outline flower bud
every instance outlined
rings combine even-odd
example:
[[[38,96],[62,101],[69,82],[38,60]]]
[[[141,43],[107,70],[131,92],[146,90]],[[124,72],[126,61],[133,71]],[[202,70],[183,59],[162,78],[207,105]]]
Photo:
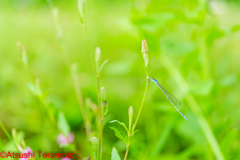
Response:
[[[101,51],[99,47],[97,47],[95,51],[95,60],[97,73],[99,73],[100,64],[101,56]]]
[[[101,105],[101,111],[103,116],[105,116],[107,114],[108,110],[108,104],[106,100],[106,91],[104,87],[101,87],[100,91]]]
[[[96,151],[98,150],[98,139],[95,137],[93,137],[91,141],[92,143],[93,150]]]
[[[142,46],[142,54],[145,64],[145,70],[147,77],[149,77],[150,71],[149,61],[148,54],[148,46],[146,41],[143,37]]]
[[[17,132],[15,128],[13,128],[12,131],[12,136],[16,144],[17,142],[18,144]]]
[[[97,138],[95,137],[94,136],[91,140],[93,152],[94,154],[94,160],[98,159],[97,158],[98,150],[99,143]]]
[[[148,46],[146,41],[143,37],[142,46],[142,52],[148,52]]]
[[[106,100],[106,91],[104,87],[101,87],[100,92],[101,101],[105,102]]]
[[[85,22],[84,21],[85,17],[84,12],[85,12],[84,9],[84,4],[85,0],[78,0],[78,6],[80,18],[81,23],[84,24]]]
[[[128,110],[129,122],[129,132],[131,129],[132,122],[133,116],[133,107],[131,105]]]
[[[70,132],[67,137],[65,135],[61,134],[60,133],[57,139],[57,143],[61,146],[62,145],[68,145],[72,143],[73,143],[75,137],[73,133],[71,132]]]
[[[143,58],[145,63],[145,67],[147,67],[149,59],[148,58],[148,48],[146,40],[143,38],[142,45],[142,50]]]
[[[22,53],[22,61],[26,68],[27,66],[28,68],[28,59],[27,54],[24,47],[22,46],[20,42],[17,42],[17,45],[19,49]]]

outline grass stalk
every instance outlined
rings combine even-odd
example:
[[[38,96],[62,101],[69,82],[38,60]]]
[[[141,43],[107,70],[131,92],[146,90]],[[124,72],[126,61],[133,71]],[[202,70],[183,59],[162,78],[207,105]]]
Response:
[[[146,97],[147,91],[149,84],[149,80],[150,79],[146,78],[146,84],[144,93],[142,101],[138,114],[135,122],[133,126],[132,131],[134,131],[136,126],[141,113],[144,103]]]
[[[130,142],[127,144],[126,152],[125,153],[124,160],[127,160],[127,158],[129,150]]]
[[[160,58],[163,61],[161,61],[164,66],[170,73],[176,79],[178,79],[177,83],[181,89],[182,91],[186,93],[186,99],[188,103],[190,108],[196,117],[201,127],[203,132],[213,151],[215,155],[216,159],[220,160],[224,160],[225,159],[220,149],[220,147],[210,127],[201,110],[200,107],[194,97],[194,96],[189,93],[189,86],[184,78],[178,70],[174,65],[169,59],[168,57],[162,54]]]
[[[64,56],[65,62],[71,76],[71,81],[72,79],[74,89],[76,96],[82,115],[85,127],[87,137],[88,141],[90,141],[91,135],[91,126],[89,121],[87,117],[86,108],[84,104],[83,97],[82,98],[81,88],[76,74],[72,71],[71,67],[72,65],[69,56],[69,54],[66,48],[62,31],[62,28],[59,21],[59,17],[57,8],[55,7],[53,2],[51,1],[53,0],[47,0],[48,4],[52,11],[53,17],[58,39],[61,49],[61,51]]]
[[[82,22],[82,26],[83,26],[86,39],[88,46],[88,48],[91,59],[94,71],[96,81],[97,91],[98,106],[99,118],[99,142],[98,155],[98,159],[101,160],[102,152],[102,140],[103,124],[103,118],[101,105],[100,92],[99,78],[100,76],[98,72],[97,71],[96,64],[94,58],[94,53],[92,51],[91,45],[88,34],[87,28],[85,24],[85,20],[83,24]]]
[[[99,113],[100,122],[99,127],[99,150],[98,154],[99,160],[101,160],[102,150],[102,142],[103,126],[103,118],[101,105],[100,94],[99,78],[99,76],[96,76],[97,90],[98,93],[97,94],[98,97]]]
[[[17,150],[18,148],[16,144],[9,133],[8,132],[6,128],[4,126],[0,120],[0,126],[10,141],[12,141],[12,142],[16,148]]]
[[[144,93],[141,105],[139,110],[138,113],[137,117],[133,126],[131,130],[131,125],[129,125],[128,138],[129,139],[127,144],[126,146],[126,150],[124,158],[124,160],[127,160],[127,158],[129,150],[131,139],[131,138],[134,134],[136,126],[140,116],[145,100],[147,92],[147,91],[149,84],[149,79],[147,75],[146,78],[146,84]]]
[[[25,61],[23,61],[25,68],[26,69],[30,80],[32,85],[34,84],[35,86],[35,92],[34,94],[38,99],[42,105],[45,109],[45,111],[46,111],[49,118],[53,123],[56,127],[61,134],[63,132],[59,129],[57,121],[53,116],[52,117],[48,111],[48,106],[45,101],[44,98],[43,94],[42,94],[40,89],[39,86],[38,81],[39,83],[38,78],[36,82],[37,83],[34,83],[32,74],[31,74],[28,64],[26,52],[24,47],[19,43],[18,42],[18,46],[20,50],[21,52],[22,50],[23,55],[23,59],[27,60]],[[80,153],[76,150],[74,150],[74,151],[79,159],[82,160],[82,157]]]
[[[59,127],[58,128],[57,120],[53,117],[50,116],[50,114],[48,114],[49,117],[58,130],[59,132],[63,134]],[[38,96],[37,96],[42,105],[45,107],[45,108],[47,112],[47,107],[48,107],[44,100],[44,98],[40,95]],[[76,148],[74,151],[77,156],[79,160],[82,160],[82,156],[78,150]]]
[[[201,32],[200,30],[199,36],[198,43],[200,51],[201,57],[203,63],[202,64],[203,72],[203,76],[205,80],[211,78],[210,68],[209,63],[207,49],[205,37],[204,33],[202,33],[203,31]]]

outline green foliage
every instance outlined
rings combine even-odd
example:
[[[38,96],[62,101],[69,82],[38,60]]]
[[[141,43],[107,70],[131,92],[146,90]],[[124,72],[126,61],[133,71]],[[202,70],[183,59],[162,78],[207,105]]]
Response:
[[[111,160],[121,160],[121,159],[116,149],[116,148],[113,147],[111,156]]]
[[[93,137],[91,141],[92,145],[93,154],[94,156],[94,160],[96,160],[98,158],[98,154],[99,142],[97,138],[95,137]]]
[[[78,0],[78,3],[79,15],[81,23],[84,24],[85,22],[85,0]]]
[[[63,112],[59,112],[58,119],[58,126],[61,132],[67,137],[68,137],[70,131],[70,127],[67,121],[66,120],[64,115]]]
[[[56,136],[62,131],[58,131],[58,111],[62,112],[76,138],[75,145],[82,155],[94,157],[90,142],[86,135],[85,119],[80,107],[75,91],[81,91],[91,130],[90,137],[98,137],[99,123],[98,106],[98,99],[96,93],[96,84],[88,46],[80,19],[88,29],[88,36],[92,50],[100,46],[102,53],[98,68],[101,75],[99,84],[107,90],[107,107],[103,109],[105,129],[103,131],[103,150],[102,159],[110,159],[112,147],[116,146],[122,158],[126,148],[124,141],[118,139],[108,127],[113,126],[123,131],[123,135],[128,137],[124,129],[107,122],[116,118],[120,122],[127,122],[129,118],[127,114],[128,107],[132,104],[134,111],[132,127],[137,116],[144,93],[145,61],[141,52],[141,42],[145,37],[148,47],[148,54],[151,70],[150,74],[183,103],[180,109],[187,117],[188,121],[183,120],[154,84],[149,86],[144,105],[135,130],[141,130],[131,140],[128,159],[132,160],[204,159],[221,159],[222,155],[227,160],[240,160],[239,118],[240,114],[239,103],[240,74],[239,55],[239,34],[240,24],[237,20],[240,14],[239,2],[186,0],[176,1],[167,0],[157,1],[137,0],[105,1],[87,0],[84,6],[83,1],[79,1],[79,11],[77,1],[59,1],[53,0],[54,4],[50,9],[46,1],[12,1],[2,0],[0,4],[0,102],[0,119],[6,128],[3,132],[0,128],[0,150],[16,151],[14,143],[8,139],[4,132],[11,133],[12,128],[16,128],[18,143],[24,148],[19,134],[25,135],[24,142],[34,150],[50,151],[57,150]],[[73,62],[79,66],[78,71],[73,73],[79,86],[73,84],[69,68]],[[17,40],[25,45],[16,47]],[[66,50],[71,63],[67,64]],[[16,133],[9,137],[15,141]],[[40,83],[35,81],[36,77],[40,79]]]
[[[101,73],[102,70],[105,65],[108,61],[108,59],[104,61],[101,65],[99,69],[99,73]]]
[[[27,85],[30,91],[36,96],[41,96],[42,94],[39,86],[39,82],[36,78],[36,83],[35,84],[31,82],[28,82]]]
[[[125,134],[124,136],[124,133],[123,133],[118,129],[114,127],[110,127],[110,129],[114,130],[115,134],[115,136],[122,140],[126,143],[128,143],[128,138]]]
[[[122,126],[126,129],[127,132],[128,130],[128,129],[125,124],[126,123],[120,122],[117,120],[112,120],[114,121],[110,121],[109,123],[113,123],[116,122]]]

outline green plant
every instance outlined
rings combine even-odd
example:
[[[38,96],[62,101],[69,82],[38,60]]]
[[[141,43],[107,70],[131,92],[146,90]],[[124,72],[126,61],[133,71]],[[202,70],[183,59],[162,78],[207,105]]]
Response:
[[[99,119],[99,132],[98,141],[99,139],[98,157],[97,155],[98,160],[101,160],[102,154],[102,144],[103,128],[103,124],[104,118],[108,111],[108,107],[106,99],[106,92],[104,88],[101,88],[100,90],[100,83],[99,85],[100,78],[100,74],[103,67],[107,62],[109,60],[105,60],[101,65],[101,52],[100,48],[96,48],[95,55],[94,54],[92,51],[91,44],[88,35],[88,31],[86,25],[85,13],[85,9],[84,4],[85,6],[85,1],[83,0],[78,0],[78,4],[79,14],[80,20],[84,29],[85,36],[87,41],[89,51],[89,55],[90,55],[95,75],[97,90],[98,107]]]
[[[33,78],[33,77],[30,71],[29,66],[28,60],[27,53],[24,47],[18,42],[17,44],[19,49],[22,53],[22,61],[27,72],[29,76],[30,82],[27,83],[29,89],[32,93],[40,102],[43,107],[43,112],[47,114],[49,118],[58,130],[61,133],[66,137],[68,137],[70,133],[70,127],[63,113],[62,112],[57,110],[53,103],[54,102],[47,102],[46,98],[49,92],[48,91],[42,92],[42,89],[41,91],[39,82],[40,83],[38,78],[37,77],[34,83]],[[80,160],[82,159],[82,156],[76,148],[76,146],[74,145],[64,145],[59,147],[67,148],[75,152],[77,156]],[[56,116],[58,116],[58,117],[56,120]]]
[[[27,150],[29,146],[34,150],[51,151],[55,150],[64,151],[76,149],[81,155],[78,159],[89,160],[114,160],[127,159],[131,160],[201,159],[240,159],[239,129],[238,124],[240,112],[239,107],[240,66],[238,61],[239,57],[239,24],[236,20],[240,12],[238,2],[218,1],[181,0],[176,2],[167,0],[159,1],[136,0],[110,1],[97,1],[87,0],[84,8],[84,1],[79,1],[79,10],[76,1],[63,1],[51,0],[45,1],[38,0],[34,1],[0,1],[0,32],[1,36],[0,55],[0,115],[1,119],[0,140],[0,151],[22,151]],[[146,70],[145,61],[149,64],[147,53],[143,54],[144,64],[140,52],[142,37],[145,37],[149,45],[149,57],[151,68],[148,77],[144,79]],[[171,103],[178,109],[178,103],[166,89],[174,93],[181,101],[183,108],[179,108],[188,117],[187,121],[175,113]],[[15,45],[17,39],[26,47],[28,55],[20,49],[25,70],[17,60],[19,53]],[[112,60],[102,70],[101,64],[106,57]],[[57,143],[61,137],[67,144]],[[133,127],[140,132],[132,134]],[[148,50],[144,44],[144,52]],[[145,82],[147,87],[144,94]],[[95,86],[98,81],[97,92]],[[86,16],[84,11],[86,6]],[[75,138],[73,143],[73,134]]]
[[[146,81],[146,85],[143,98],[142,101],[137,117],[133,126],[132,125],[133,113],[133,109],[131,105],[129,108],[128,114],[129,118],[129,127],[127,128],[125,124],[116,120],[111,121],[111,123],[116,122],[123,126],[127,132],[127,136],[126,136],[119,130],[117,128],[111,127],[110,128],[115,131],[115,135],[126,143],[126,150],[124,160],[127,160],[131,139],[134,135],[137,130],[135,130],[136,126],[140,116],[144,103],[149,85],[151,82],[152,81],[160,88],[166,97],[179,113],[186,119],[187,119],[179,110],[176,106],[176,102],[177,103],[181,104],[175,97],[159,84],[156,80],[151,77],[150,76],[150,69],[148,51],[148,46],[146,41],[143,37],[142,46],[142,55],[144,60],[145,66]]]

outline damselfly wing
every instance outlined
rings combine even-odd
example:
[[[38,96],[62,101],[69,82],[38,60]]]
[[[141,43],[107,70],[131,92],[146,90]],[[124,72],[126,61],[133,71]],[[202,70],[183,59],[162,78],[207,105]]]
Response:
[[[158,81],[151,77],[150,77],[153,82],[159,87],[166,97],[175,108],[183,117],[187,120],[186,116],[183,114],[181,112],[177,107],[180,107],[181,105],[180,101],[169,92],[159,83],[158,82]]]

